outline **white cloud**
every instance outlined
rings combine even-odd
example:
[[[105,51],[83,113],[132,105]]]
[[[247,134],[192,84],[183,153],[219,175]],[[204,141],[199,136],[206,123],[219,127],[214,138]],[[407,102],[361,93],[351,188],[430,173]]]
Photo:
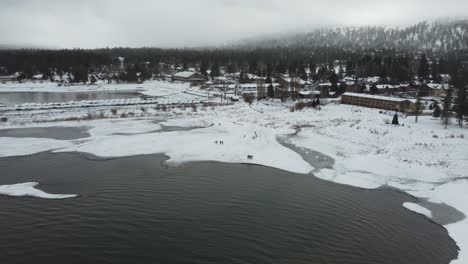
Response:
[[[307,30],[314,26],[333,25],[398,24],[408,24],[427,19],[468,15],[468,0],[448,0],[444,1],[430,0],[391,0],[382,1],[360,0],[355,1],[337,0],[330,2],[307,0],[174,0],[169,1],[157,0],[135,0],[131,1],[91,0],[70,1],[60,0],[0,0],[0,29],[3,33],[1,44],[28,44],[38,46],[67,47],[83,47],[87,48],[113,46],[160,46],[164,47],[175,46],[189,46],[214,45],[256,35],[295,30]]]

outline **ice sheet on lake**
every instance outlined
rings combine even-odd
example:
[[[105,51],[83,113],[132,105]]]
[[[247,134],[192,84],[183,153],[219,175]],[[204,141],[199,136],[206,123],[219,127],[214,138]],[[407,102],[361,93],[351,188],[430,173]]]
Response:
[[[39,183],[35,182],[30,182],[26,183],[22,183],[10,185],[0,185],[0,195],[3,195],[19,197],[27,196],[40,198],[47,199],[64,199],[77,197],[77,195],[54,194],[50,194],[35,188]]]
[[[299,173],[310,173],[314,168],[295,152],[277,143],[275,130],[270,128],[254,127],[235,124],[227,120],[221,120],[215,126],[189,131],[178,131],[159,133],[128,135],[123,136],[113,135],[93,138],[89,141],[82,144],[59,150],[56,152],[83,152],[92,154],[96,156],[109,158],[162,153],[170,157],[169,163],[176,164],[195,161],[216,161],[232,163],[245,163],[263,165]],[[250,154],[253,158],[247,158]]]
[[[73,142],[62,140],[57,140],[45,138],[18,138],[4,137],[0,137],[0,157],[23,156],[30,155],[42,152],[64,148],[73,146]]]

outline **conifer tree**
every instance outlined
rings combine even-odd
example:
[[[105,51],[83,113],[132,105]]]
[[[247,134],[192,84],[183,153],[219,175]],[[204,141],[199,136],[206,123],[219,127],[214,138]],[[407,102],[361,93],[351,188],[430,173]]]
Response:
[[[425,54],[423,54],[420,59],[419,63],[418,72],[418,77],[423,79],[427,79],[429,75],[429,64]]]
[[[329,80],[331,84],[332,88],[330,89],[334,92],[336,92],[338,89],[338,75],[334,72],[336,71],[332,70],[330,75]]]
[[[378,89],[376,85],[377,84],[373,84],[370,88],[369,93],[370,91],[371,96],[372,95],[378,94]]]
[[[394,125],[399,125],[398,115],[396,112],[393,118],[392,123]]]
[[[347,85],[345,83],[341,83],[338,87],[337,92],[338,95],[344,94],[345,93],[347,89]]]
[[[213,64],[211,71],[211,73],[210,73],[212,78],[220,76],[220,70],[218,62],[217,62]]]
[[[433,107],[434,111],[433,113],[433,117],[438,118],[442,117],[441,116],[441,111],[442,113],[441,107],[437,104],[439,103],[435,102]]]
[[[456,114],[458,122],[458,124],[461,128],[463,126],[463,122],[464,116],[468,114],[468,107],[467,88],[467,84],[466,75],[467,73],[460,68],[460,70],[458,71],[456,76],[454,76],[454,85],[456,90],[456,94],[457,94],[455,102],[456,106]]]
[[[200,73],[205,76],[207,76],[208,63],[204,60],[203,60],[200,65]]]
[[[272,84],[269,84],[268,86],[267,95],[269,98],[273,98],[275,97],[275,93],[274,88]]]
[[[446,95],[443,101],[442,119],[444,124],[445,128],[447,128],[449,123],[450,117],[450,112],[453,98],[452,95],[452,90],[451,86],[448,90]]]
[[[423,112],[421,111],[425,108],[424,107],[421,101],[421,96],[420,98],[419,92],[417,98],[415,105],[415,123],[418,123],[419,115]]]

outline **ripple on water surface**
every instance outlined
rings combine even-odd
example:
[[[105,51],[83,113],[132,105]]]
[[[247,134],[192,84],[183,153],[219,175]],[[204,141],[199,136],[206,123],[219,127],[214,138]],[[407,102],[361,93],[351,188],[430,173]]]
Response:
[[[364,190],[323,181],[310,175],[301,175],[259,166],[205,162],[187,164],[177,167],[168,167],[161,165],[165,158],[160,155],[155,155],[106,160],[91,160],[80,154],[62,153],[58,154],[43,153],[31,156],[0,159],[1,176],[0,185],[22,182],[40,182],[42,190],[51,193],[75,193],[81,195],[74,199],[55,201],[27,198],[0,197],[0,222],[3,242],[0,263],[257,263],[385,263],[431,264],[448,263],[457,256],[456,246],[445,229],[422,216],[408,211],[401,206],[404,201],[415,201],[411,197],[392,190]]]

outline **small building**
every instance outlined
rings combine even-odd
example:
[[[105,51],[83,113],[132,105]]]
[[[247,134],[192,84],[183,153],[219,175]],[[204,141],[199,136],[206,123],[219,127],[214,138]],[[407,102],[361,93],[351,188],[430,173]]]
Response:
[[[35,74],[37,75],[33,75],[32,79],[35,81],[40,81],[44,80],[44,74]]]
[[[375,77],[367,77],[365,80],[366,83],[369,84],[376,84],[380,82],[381,78],[377,76],[373,76]]]
[[[18,80],[18,77],[21,75],[18,73],[14,73],[16,74],[8,75],[0,75],[0,81],[1,83],[8,82],[13,82]]]
[[[236,95],[233,95],[229,97],[232,103],[233,102],[239,102],[240,101],[240,97]]]
[[[302,78],[299,78],[283,77],[279,79],[279,83],[283,85],[285,87],[294,88],[297,90],[301,90],[299,89],[305,88],[310,85],[310,83],[301,79]]]
[[[204,76],[201,74],[197,72],[192,72],[187,71],[183,72],[180,72],[173,75],[173,79],[177,81],[187,82],[194,83],[202,83],[207,81],[208,79]]]
[[[330,96],[330,92],[332,87],[332,83],[319,83],[318,85],[321,97],[325,98]]]
[[[351,93],[346,93],[342,95],[341,102],[343,104],[354,105],[358,106],[388,110],[394,111],[405,112],[414,108],[414,102],[408,99],[391,97],[383,96],[378,96],[365,94]]]
[[[409,83],[401,83],[396,86],[399,90],[401,92],[408,92],[410,90],[411,86],[411,84]]]
[[[238,84],[236,88],[236,92],[237,94],[242,96],[246,95],[250,95],[256,97],[257,95],[257,83],[249,83],[247,84]]]
[[[318,97],[320,97],[320,91],[318,91],[310,89],[302,89],[299,93],[299,97],[306,99],[314,99]]]
[[[376,85],[379,94],[395,94],[399,92],[400,92],[399,86],[395,86],[390,84],[380,84]]]
[[[365,86],[361,85],[356,82],[352,81],[347,81],[344,83],[346,86],[346,92],[356,93],[360,93],[364,91],[365,90]]]
[[[430,83],[422,85],[418,89],[421,96],[434,96],[446,94],[446,93],[449,88],[449,84],[443,84]]]

